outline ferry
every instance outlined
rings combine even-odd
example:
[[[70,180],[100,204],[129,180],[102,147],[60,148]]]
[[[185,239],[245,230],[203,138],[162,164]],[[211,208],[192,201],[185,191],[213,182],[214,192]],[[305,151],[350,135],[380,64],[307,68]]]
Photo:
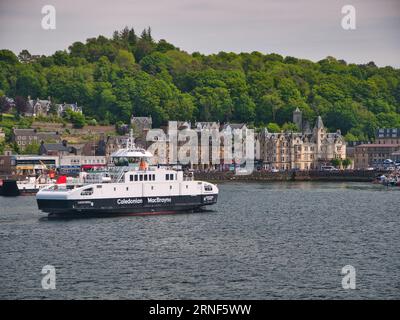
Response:
[[[136,215],[157,214],[195,211],[216,203],[219,191],[217,186],[207,182],[194,180],[193,174],[185,175],[183,171],[173,168],[162,168],[158,166],[150,166],[149,162],[153,155],[144,149],[135,146],[132,132],[127,140],[126,147],[117,151],[111,155],[113,164],[105,171],[86,173],[77,181],[73,183],[55,184],[37,191],[36,198],[39,209],[50,216],[57,215],[77,215],[81,216],[94,214],[115,215],[123,214]]]

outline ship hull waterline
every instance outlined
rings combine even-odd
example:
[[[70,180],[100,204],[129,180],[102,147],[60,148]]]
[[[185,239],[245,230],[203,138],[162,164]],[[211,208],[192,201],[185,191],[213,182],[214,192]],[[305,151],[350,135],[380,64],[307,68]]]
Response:
[[[218,194],[210,194],[208,195],[186,196],[156,197],[117,198],[81,200],[71,200],[37,199],[38,206],[40,210],[52,216],[72,217],[83,216],[102,216],[125,215],[144,215],[167,214],[190,212],[195,212],[203,210],[207,206],[213,205],[217,202]]]

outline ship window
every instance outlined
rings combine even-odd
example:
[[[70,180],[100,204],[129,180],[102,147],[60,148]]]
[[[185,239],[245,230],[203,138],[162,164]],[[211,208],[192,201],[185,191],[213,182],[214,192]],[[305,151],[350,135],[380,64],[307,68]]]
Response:
[[[186,189],[188,189],[188,185],[186,185]]]
[[[148,179],[148,175],[146,175],[148,174],[144,175],[144,181],[147,181]]]
[[[155,174],[152,174],[153,178],[153,181],[155,181]]]
[[[174,180],[173,174],[170,174],[170,180]]]
[[[151,190],[155,189],[153,188],[155,187],[151,186]]]
[[[133,181],[133,175],[130,175],[130,181]]]
[[[169,174],[166,174],[166,180],[169,180]]]
[[[135,175],[134,178],[135,181],[138,181],[138,175]]]
[[[82,196],[86,196],[94,194],[93,193],[93,188],[90,188],[83,190],[81,193]]]
[[[170,189],[172,189],[172,185],[170,185]]]
[[[143,177],[142,173],[139,177],[139,180],[142,181],[143,181]]]
[[[149,176],[149,180],[152,181],[152,175],[150,174]]]
[[[126,187],[126,191],[129,191],[129,187]]]
[[[116,187],[114,187],[114,191],[116,191]]]

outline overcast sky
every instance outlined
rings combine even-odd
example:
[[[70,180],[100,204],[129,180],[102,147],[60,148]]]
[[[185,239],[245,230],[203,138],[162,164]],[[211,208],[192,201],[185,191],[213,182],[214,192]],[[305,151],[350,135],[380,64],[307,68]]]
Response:
[[[258,51],[266,53],[273,52],[317,61],[329,55],[355,63],[366,63],[373,60],[380,66],[389,65],[400,68],[400,0],[246,0],[76,0],[0,0],[0,49],[9,49],[17,53],[26,48],[33,54],[51,54],[58,50],[67,49],[69,45],[76,41],[84,41],[88,38],[100,35],[111,36],[114,30],[121,29],[125,26],[134,27],[138,34],[146,26],[151,26],[156,39],[163,38],[188,52],[217,53],[221,51],[246,52]],[[344,30],[341,26],[341,7],[347,4],[353,5],[356,10],[356,30]],[[46,3],[56,7],[56,30],[43,30],[41,26],[42,15],[41,10]]]

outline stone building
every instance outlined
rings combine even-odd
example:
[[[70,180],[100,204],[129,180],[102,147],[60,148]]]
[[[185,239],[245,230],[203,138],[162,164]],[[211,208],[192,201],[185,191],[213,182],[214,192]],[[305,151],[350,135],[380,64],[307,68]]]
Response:
[[[29,95],[27,103],[26,110],[24,113],[25,116],[35,116],[33,117],[40,116],[47,116],[50,110],[51,106],[51,100],[49,96],[47,100],[42,100],[38,98],[34,100],[30,98],[30,96]]]
[[[376,131],[375,139],[375,143],[378,144],[399,144],[400,146],[400,128],[381,128]]]
[[[287,132],[271,133],[265,128],[259,133],[258,137],[260,148],[259,155],[264,167],[269,169],[290,170],[294,169],[299,170],[308,170],[319,169],[321,165],[328,164],[333,158],[346,159],[346,145],[343,137],[339,130],[335,133],[328,133],[324,125],[321,117],[317,118],[315,125],[311,132],[308,128],[304,128],[300,110],[296,109],[293,115],[293,121],[298,126],[302,123],[303,132]]]
[[[354,160],[354,169],[365,169],[370,167],[375,168],[381,167],[386,159],[397,160],[400,150],[400,144],[378,143],[372,144],[362,144],[355,147]]]
[[[27,145],[34,143],[39,144],[43,141],[49,143],[61,143],[61,137],[58,132],[41,132],[36,129],[13,129],[12,138],[12,142],[15,142],[18,146],[20,151],[24,151]]]

